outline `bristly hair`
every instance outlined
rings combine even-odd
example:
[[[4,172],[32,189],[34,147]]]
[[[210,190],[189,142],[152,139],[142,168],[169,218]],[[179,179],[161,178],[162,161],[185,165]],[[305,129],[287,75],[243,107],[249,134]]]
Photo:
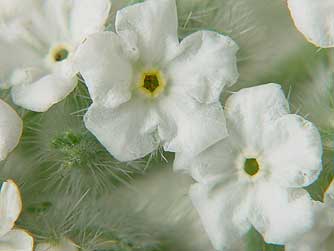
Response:
[[[24,118],[25,126],[20,146],[15,154],[23,156],[31,163],[24,168],[30,168],[32,178],[31,183],[39,184],[44,192],[49,191],[53,191],[53,193],[72,193],[83,192],[90,188],[91,194],[102,194],[113,189],[118,185],[123,184],[127,185],[134,175],[143,173],[147,164],[145,160],[140,160],[122,163],[113,158],[110,154],[84,126],[82,115],[91,102],[85,88],[80,84],[71,95],[62,102],[54,106],[49,111],[42,114],[34,113],[30,113]],[[15,172],[15,165],[7,169]]]

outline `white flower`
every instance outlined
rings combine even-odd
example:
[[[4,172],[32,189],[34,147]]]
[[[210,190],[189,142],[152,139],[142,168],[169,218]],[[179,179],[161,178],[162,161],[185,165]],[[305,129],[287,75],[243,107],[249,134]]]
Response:
[[[95,32],[104,30],[104,26],[109,14],[110,8],[110,0],[48,0],[43,1],[37,0],[33,0],[34,6],[27,9],[23,19],[6,29],[1,29],[0,42],[0,85],[4,88],[12,86],[11,92],[13,100],[16,104],[28,109],[39,112],[46,111],[54,104],[60,101],[68,95],[75,87],[77,83],[76,70],[73,65],[73,56],[79,44],[90,34]],[[21,4],[21,1],[13,1],[17,4]],[[2,0],[1,4],[5,5],[6,1]]]
[[[222,108],[219,102],[219,96],[224,86],[234,84],[238,77],[235,54],[238,49],[237,45],[229,38],[215,32],[205,31],[196,32],[179,42],[177,35],[177,16],[175,0],[149,0],[142,3],[136,4],[118,11],[116,18],[116,33],[110,32],[98,33],[89,37],[79,49],[76,58],[79,70],[85,80],[94,103],[85,116],[85,125],[118,160],[125,161],[141,158],[156,149],[162,144],[166,151],[177,152],[183,151],[195,154],[226,136],[225,120]]]
[[[194,205],[197,209],[207,232],[215,248],[219,250],[232,246],[242,238],[253,225],[263,236],[267,243],[283,244],[310,228],[313,224],[312,203],[310,196],[302,187],[310,184],[318,177],[321,167],[322,146],[318,130],[309,122],[297,115],[289,114],[288,103],[279,85],[275,84],[268,84],[241,90],[234,94],[227,100],[225,108],[229,137],[217,143],[199,155],[195,158],[189,158],[183,154],[177,154],[175,164],[176,171],[186,168],[198,183],[191,186],[190,193]]]
[[[21,118],[18,115],[10,106],[0,99],[0,161],[5,159],[9,153],[10,152],[16,147],[20,139],[22,133],[23,125]]]
[[[13,181],[9,180],[2,184],[0,195],[0,250],[13,251],[29,251],[33,250],[33,239],[26,231],[18,229],[13,229],[15,222],[18,218],[20,214],[22,208],[22,204],[19,189]]]
[[[291,15],[295,24],[297,28],[306,38],[310,42],[317,46],[326,48],[329,47],[334,47],[334,0],[287,0]]]
[[[313,207],[315,214],[315,224],[312,229],[299,238],[290,243],[287,244],[285,248],[286,251],[332,251],[334,246],[334,181],[333,181],[327,190],[324,195],[324,203],[316,201],[313,202]]]
[[[35,251],[77,251],[79,250],[77,246],[71,240],[67,239],[63,239],[58,243],[44,242],[37,245],[35,249]]]

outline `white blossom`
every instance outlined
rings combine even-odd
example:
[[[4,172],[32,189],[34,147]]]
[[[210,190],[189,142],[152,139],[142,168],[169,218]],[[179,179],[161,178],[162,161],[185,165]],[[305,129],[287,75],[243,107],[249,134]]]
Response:
[[[194,205],[197,209],[203,224],[214,246],[218,250],[231,247],[240,240],[249,231],[252,226],[263,235],[265,241],[269,243],[284,244],[311,228],[313,224],[312,201],[309,195],[302,187],[311,184],[318,176],[321,170],[322,147],[319,133],[315,126],[298,115],[290,114],[288,103],[280,86],[276,84],[268,84],[255,87],[243,89],[228,98],[225,107],[229,137],[220,141],[199,155],[195,158],[190,158],[183,154],[177,154],[175,162],[175,169],[189,171],[197,183],[191,186],[190,193]]]
[[[9,21],[8,25],[4,23],[0,32],[0,84],[2,88],[12,87],[11,92],[13,100],[16,104],[28,109],[39,112],[46,111],[54,104],[65,98],[75,87],[77,83],[76,72],[73,63],[73,56],[79,44],[91,33],[104,30],[110,9],[110,0],[47,0],[43,1],[39,0],[29,1],[33,3],[27,6],[22,17],[18,22],[16,16],[20,16],[20,12],[16,11],[20,7],[14,8],[23,1],[15,1],[1,0],[0,9],[5,6],[9,11],[0,12],[0,20]],[[11,14],[15,16],[10,18]]]
[[[228,37],[212,31],[199,31],[187,37],[180,42],[177,35],[177,14],[175,0],[148,0],[143,3],[135,4],[118,11],[116,17],[116,33],[111,32],[97,33],[89,37],[78,50],[75,60],[81,73],[87,84],[93,103],[85,116],[85,125],[118,160],[125,161],[140,158],[152,152],[162,145],[166,151],[177,152],[185,151],[189,154],[195,154],[226,136],[225,119],[219,98],[224,86],[234,84],[238,77],[236,62],[237,45]]]

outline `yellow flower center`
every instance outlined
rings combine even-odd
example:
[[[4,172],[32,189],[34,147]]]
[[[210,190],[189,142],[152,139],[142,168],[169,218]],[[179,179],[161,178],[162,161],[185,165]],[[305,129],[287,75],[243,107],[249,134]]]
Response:
[[[248,175],[252,176],[256,175],[259,171],[260,167],[259,169],[259,164],[257,160],[258,159],[252,158],[248,158],[250,159],[246,159],[244,165],[244,170]]]
[[[150,97],[154,97],[154,98],[160,95],[163,91],[165,87],[165,80],[162,73],[160,71],[156,70],[149,70],[151,71],[146,71],[141,74],[139,84],[139,90],[144,94]]]
[[[67,59],[70,53],[70,50],[66,47],[68,46],[63,45],[59,45],[51,49],[50,55],[53,62],[60,62]]]

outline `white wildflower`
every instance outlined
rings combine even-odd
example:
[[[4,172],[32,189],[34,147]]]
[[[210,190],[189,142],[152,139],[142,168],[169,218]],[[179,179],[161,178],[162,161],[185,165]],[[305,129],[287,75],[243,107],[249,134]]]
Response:
[[[177,34],[177,16],[175,0],[148,0],[143,3],[135,4],[118,11],[116,18],[116,33],[110,32],[98,33],[90,36],[80,48],[77,53],[76,60],[80,72],[86,81],[93,103],[85,117],[85,125],[118,160],[125,161],[140,158],[157,149],[162,144],[166,151],[177,152],[185,151],[189,154],[195,154],[226,136],[225,120],[223,110],[220,104],[219,99],[223,87],[235,83],[238,77],[235,55],[238,49],[237,45],[229,38],[215,32],[207,31],[196,32],[179,42]]]
[[[298,115],[289,114],[288,103],[279,85],[275,84],[269,84],[240,90],[227,99],[225,108],[226,112],[227,126],[230,135],[194,158],[189,158],[183,154],[176,154],[175,169],[188,169],[197,183],[191,186],[190,194],[194,205],[197,209],[207,232],[214,246],[218,250],[233,246],[247,233],[252,225],[262,235],[267,243],[284,244],[310,228],[313,224],[312,201],[308,193],[301,188],[314,182],[321,170],[322,147],[319,133],[315,126]]]
[[[11,93],[14,102],[18,105],[31,110],[41,112],[48,110],[51,106],[65,98],[75,87],[77,83],[76,70],[73,65],[73,56],[79,44],[90,34],[95,32],[104,30],[104,26],[109,14],[110,8],[110,4],[109,0],[98,0],[94,1],[88,0],[47,0],[43,1],[37,0],[33,0],[34,5],[26,10],[24,17],[19,21],[5,29],[1,29],[0,42],[0,84],[3,88],[12,87]],[[3,5],[7,6],[4,0],[0,4],[0,10]],[[21,4],[21,1],[14,1],[12,5],[16,4]],[[8,9],[15,9],[13,6]]]

